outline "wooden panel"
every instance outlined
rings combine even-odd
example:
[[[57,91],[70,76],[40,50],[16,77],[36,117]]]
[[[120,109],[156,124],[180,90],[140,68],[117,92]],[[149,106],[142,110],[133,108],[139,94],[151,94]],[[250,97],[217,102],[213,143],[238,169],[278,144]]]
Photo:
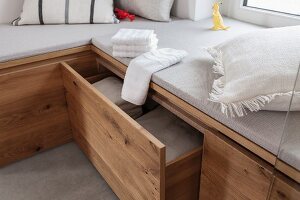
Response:
[[[68,49],[52,52],[30,57],[14,60],[0,63],[0,69],[3,69],[13,67],[20,65],[24,65],[30,63],[48,60],[51,59],[68,55],[75,54],[87,51],[90,51],[91,47],[90,45],[84,45],[86,46],[82,46]]]
[[[74,59],[66,63],[70,66],[78,73],[84,78],[91,83],[94,83],[103,79],[110,76],[114,76],[114,74],[102,66],[101,63],[97,62],[97,60],[95,54],[91,55],[88,55],[84,57],[79,57],[78,59]]]
[[[212,134],[212,131],[206,131],[204,143],[204,151],[202,159],[202,171],[201,178],[200,199],[206,200],[247,199],[263,200],[267,199],[269,190],[272,180],[272,168],[264,162],[263,162],[255,156],[231,141],[224,136],[216,132]]]
[[[300,187],[299,183],[297,183],[291,180],[283,175],[279,173],[277,173],[275,178],[271,192],[270,197],[271,200],[299,200],[300,198]]]
[[[73,132],[73,137],[75,141],[80,148],[98,171],[101,172],[102,177],[104,178],[107,183],[111,186],[113,190],[124,187],[123,184],[115,174],[112,174],[111,169],[97,152],[90,144],[82,135],[76,128]],[[119,199],[123,200],[124,199],[131,199],[132,195],[129,193],[123,192],[121,192],[117,194],[119,198]]]
[[[130,200],[153,199],[164,199],[165,183],[164,185],[165,173],[165,146],[116,106],[94,88],[68,65],[64,64],[63,70],[64,84],[68,93],[67,98],[70,118],[73,129],[86,140],[85,151],[89,155],[89,147],[97,154],[100,161],[93,161],[98,163],[97,168],[110,185],[116,194],[121,198]],[[81,143],[79,139],[77,142]]]
[[[300,171],[284,162],[283,161],[278,159],[276,162],[275,168],[291,178],[297,182],[300,183]]]
[[[89,55],[87,56],[78,58],[67,62],[68,66],[69,65],[78,73],[83,77],[85,78],[88,77],[93,76],[97,74],[98,74],[98,64],[97,64],[95,55]]]
[[[71,140],[71,130],[69,124],[68,114],[66,106],[66,102],[60,68],[58,64],[47,65],[30,69],[13,72],[0,75],[0,165],[1,166],[9,163],[32,155],[39,151],[53,147],[67,142]]]
[[[149,97],[161,105],[174,114],[190,125],[197,129],[199,132],[204,133],[208,126],[201,122],[188,112],[179,107],[167,98],[164,96],[152,90],[152,91],[149,92]]]
[[[28,157],[47,149],[61,145],[66,143],[70,141],[72,136],[70,131],[68,121],[67,123],[68,115],[66,114],[61,114],[53,116],[51,122],[49,123],[50,119],[45,120],[41,120],[40,123],[34,123],[29,126],[23,127],[10,132],[13,133],[19,133],[3,139],[0,143],[0,167],[8,164]],[[20,130],[21,128],[21,132],[15,132]],[[64,124],[61,122],[66,122]]]
[[[31,62],[23,64],[12,66],[6,67],[2,67],[4,68],[0,70],[0,74],[2,74],[14,72],[22,70],[28,69],[45,65],[53,64],[57,64],[61,62],[64,62],[71,61],[74,59],[79,59],[82,57],[94,55],[96,54],[91,51],[84,51],[75,54],[71,54],[59,57],[52,58],[44,60],[37,61],[35,62]]]
[[[166,173],[166,200],[199,200],[199,192],[200,178],[201,168],[202,146],[186,154],[167,164]]]
[[[188,103],[179,98],[151,81],[150,87],[155,93],[152,95],[157,95],[157,100],[163,99],[165,107],[178,116],[189,123],[195,128],[201,131],[207,127],[200,127],[203,125],[216,129],[225,135],[257,155],[271,164],[274,165],[276,160],[276,156],[244,137],[240,134],[234,131],[228,127],[209,116],[199,110]],[[103,65],[123,79],[126,72],[127,66],[112,57],[94,46],[90,49],[99,55],[102,61]],[[173,105],[166,106],[171,103]]]

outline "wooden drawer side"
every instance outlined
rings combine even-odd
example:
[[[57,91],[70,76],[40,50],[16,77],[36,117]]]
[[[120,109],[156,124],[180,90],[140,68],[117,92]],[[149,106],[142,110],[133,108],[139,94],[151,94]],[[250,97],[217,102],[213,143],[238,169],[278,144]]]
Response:
[[[199,200],[199,189],[200,181],[201,167],[202,147],[200,147],[186,154],[167,164],[166,171],[166,200]]]
[[[72,127],[75,132],[86,141],[85,151],[88,155],[89,149],[97,155],[99,162],[106,163],[96,167],[110,185],[116,194],[122,199],[134,200],[147,199],[164,199],[165,183],[165,146],[127,115],[120,109],[94,88],[83,78],[69,66],[64,63],[62,69],[64,84],[67,91],[67,96],[68,108]],[[77,143],[81,143],[81,139],[76,139]],[[113,176],[114,181],[107,181],[112,178],[109,176]]]

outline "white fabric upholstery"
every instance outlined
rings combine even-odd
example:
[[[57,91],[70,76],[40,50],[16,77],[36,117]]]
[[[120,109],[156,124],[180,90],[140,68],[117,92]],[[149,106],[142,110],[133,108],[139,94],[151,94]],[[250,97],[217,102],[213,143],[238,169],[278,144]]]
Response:
[[[14,25],[37,24],[61,24],[88,23],[113,23],[117,21],[114,15],[113,8],[113,0],[68,0],[64,1],[60,0],[25,0],[23,5],[23,9],[20,17],[13,22]]]
[[[154,50],[143,54],[136,58],[132,60],[128,66],[124,80],[124,84],[122,90],[122,98],[136,105],[143,105],[145,102],[148,94],[149,84],[150,84],[152,75],[156,72],[162,70],[175,64],[181,61],[185,57],[187,56],[187,52],[183,50],[179,50],[168,48],[164,48],[160,49]]]
[[[215,61],[213,68],[214,72],[220,76],[214,81],[210,95],[210,100],[214,102],[220,103],[222,112],[228,116],[232,117],[237,116],[244,116],[249,111],[253,112],[263,110],[288,111],[296,76],[300,63],[300,26],[293,26],[291,27],[273,28],[247,33],[209,49],[209,53],[214,57]],[[293,109],[300,111],[300,106],[299,102],[300,94],[300,88],[296,88],[295,98],[298,104],[294,104]]]
[[[153,49],[153,50],[157,48],[157,45],[158,41],[156,35],[153,30],[139,29],[120,29],[112,38],[111,40],[113,45],[113,56],[116,57],[126,57],[133,58],[138,56]]]
[[[0,24],[10,23],[19,16],[22,10],[24,0],[1,0],[0,3]]]
[[[113,45],[150,45],[157,42],[156,40],[157,40],[156,36],[153,30],[139,29],[126,29],[122,28],[114,35],[113,36],[111,40]]]
[[[83,45],[91,44],[91,38],[99,36],[109,36],[109,40],[111,39],[111,35],[117,32],[121,28],[144,28],[148,26],[152,27],[157,23],[142,18],[138,18],[133,22],[124,21],[124,22],[117,24],[94,24],[54,25],[46,25],[42,26],[38,25],[22,26],[0,25],[0,62],[3,62],[41,54],[66,49],[76,47]]]
[[[140,124],[153,135],[164,144],[166,145],[166,161],[168,162],[173,160],[198,147],[202,146],[203,139],[203,135],[195,129],[164,108],[160,106],[159,107],[137,119],[137,122]]]

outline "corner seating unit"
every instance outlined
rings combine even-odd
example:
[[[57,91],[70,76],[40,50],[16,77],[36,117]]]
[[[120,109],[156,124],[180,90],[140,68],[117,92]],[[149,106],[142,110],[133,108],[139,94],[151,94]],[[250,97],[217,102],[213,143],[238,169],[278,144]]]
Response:
[[[13,46],[7,50],[1,48],[0,79],[0,90],[2,94],[0,98],[0,125],[1,129],[0,138],[0,165],[4,165],[29,156],[41,151],[70,141],[76,135],[76,131],[71,129],[65,92],[63,75],[70,66],[89,82],[94,82],[114,73],[121,78],[125,75],[127,59],[117,59],[111,58],[108,37],[120,27],[113,27],[97,25],[87,29],[77,26],[65,27],[57,30],[55,26],[46,26],[47,31],[36,35],[25,35],[30,41],[18,38],[22,32],[11,27],[5,26],[0,26],[0,31],[9,34],[0,39],[1,46]],[[203,72],[199,60],[204,59],[207,65],[212,63],[205,54],[195,54],[201,47],[217,43],[236,34],[251,30],[255,30],[259,27],[228,19],[229,25],[233,27],[239,27],[237,31],[224,33],[214,33],[217,41],[206,40],[212,33],[206,31],[209,21],[194,23],[184,20],[176,20],[169,24],[164,24],[139,20],[134,24],[121,23],[121,25],[140,28],[146,27],[155,29],[158,33],[162,47],[184,48],[190,52],[189,60],[181,65],[177,65],[154,75],[149,96],[166,108],[205,134],[200,196],[209,199],[206,192],[211,191],[210,199],[221,199],[225,196],[244,199],[250,197],[257,199],[266,199],[270,192],[270,198],[285,195],[291,199],[299,197],[299,184],[295,184],[293,179],[299,182],[299,170],[281,161],[276,160],[275,150],[279,147],[278,140],[282,135],[275,134],[270,145],[264,142],[269,137],[252,137],[244,131],[250,127],[240,129],[245,122],[239,121],[233,122],[239,126],[233,126],[223,121],[219,116],[201,109],[195,100],[191,94],[187,95],[180,91],[189,90],[195,91],[195,84],[199,79],[194,80],[187,85],[181,85],[174,82],[179,79],[185,83],[191,72],[202,72],[208,76],[207,70]],[[178,70],[183,67],[186,69],[186,73],[182,73],[180,77],[167,76],[174,70]],[[62,37],[54,38],[58,33],[62,34],[64,28],[70,35],[66,34]],[[26,33],[31,33],[30,27],[21,27]],[[98,46],[89,45],[91,35],[96,36],[92,44]],[[198,30],[202,33],[203,37],[196,38],[190,36],[199,34]],[[185,40],[178,40],[182,34],[188,35]],[[91,159],[95,159],[96,155],[89,151]],[[210,87],[208,83],[201,83],[204,88]],[[158,149],[163,150],[161,144],[155,143]],[[27,46],[32,40],[36,39],[34,45]],[[77,29],[83,31],[72,35]],[[223,185],[221,181],[228,181],[228,184]],[[16,37],[10,39],[9,33]],[[36,56],[37,52],[46,54]],[[227,167],[219,169],[220,164]],[[281,175],[280,171],[291,178]],[[155,196],[159,199],[163,199],[163,196]],[[277,161],[276,169],[274,174],[274,166]],[[166,33],[169,29],[173,34]],[[177,40],[176,44],[170,41]],[[50,37],[49,41],[43,40]],[[195,47],[196,43],[200,47]],[[126,122],[124,126],[129,126]],[[23,57],[27,58],[17,59]]]

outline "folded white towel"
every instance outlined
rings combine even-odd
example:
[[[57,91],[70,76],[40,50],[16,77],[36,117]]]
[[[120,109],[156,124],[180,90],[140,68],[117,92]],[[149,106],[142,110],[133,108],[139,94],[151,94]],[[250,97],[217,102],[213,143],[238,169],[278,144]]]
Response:
[[[143,54],[144,53],[146,52],[140,51],[113,51],[113,56],[116,57],[130,58],[134,58],[139,56]]]
[[[127,69],[122,90],[122,98],[127,101],[137,105],[141,105],[144,104],[147,97],[148,90],[152,75],[154,73],[177,63],[181,61],[187,54],[187,51],[165,48],[163,49],[153,50],[149,52],[145,53],[131,61]]]
[[[112,38],[112,44],[115,45],[149,45],[155,42],[155,40],[157,40],[155,33],[154,35],[154,30],[133,29],[120,29]]]
[[[157,41],[156,43],[148,45],[113,45],[113,51],[117,51],[128,52],[136,51],[141,52],[145,52],[143,53],[156,49],[157,47]]]
[[[121,57],[134,58],[144,53],[157,49],[157,42],[156,44],[150,45],[114,45],[113,48],[113,56],[117,57]]]

